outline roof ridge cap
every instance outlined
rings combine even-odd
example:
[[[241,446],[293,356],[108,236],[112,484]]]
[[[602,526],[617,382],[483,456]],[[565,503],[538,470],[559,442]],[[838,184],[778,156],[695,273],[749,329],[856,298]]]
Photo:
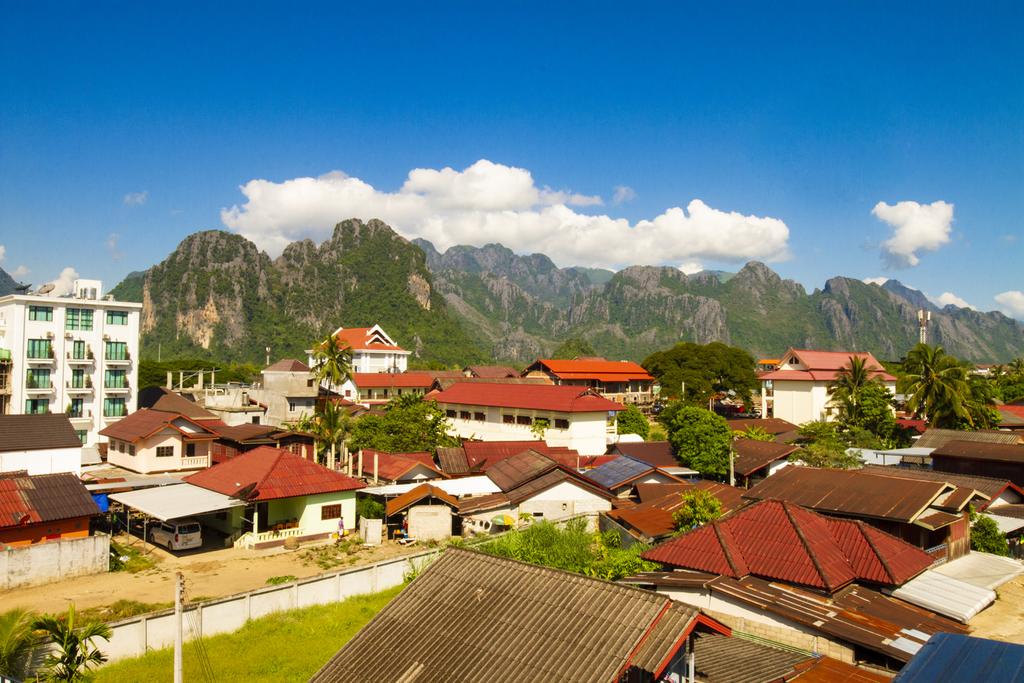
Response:
[[[874,541],[867,532],[866,525],[862,520],[856,520],[857,527],[862,536],[868,544],[892,582],[894,584],[898,583],[895,573],[884,556],[879,550]]]
[[[719,521],[716,520],[711,523],[712,530],[718,540],[724,556],[731,569],[736,578],[740,578],[741,574],[733,559],[731,549],[726,541],[721,527]]]
[[[780,501],[786,516],[804,548],[808,556],[825,585],[826,589],[831,590],[830,580],[811,547],[809,542],[794,517],[788,501]],[[844,555],[844,559],[849,565],[849,561]]]

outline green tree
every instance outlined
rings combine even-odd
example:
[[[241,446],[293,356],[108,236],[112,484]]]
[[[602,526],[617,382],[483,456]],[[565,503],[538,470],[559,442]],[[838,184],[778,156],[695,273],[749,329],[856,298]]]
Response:
[[[733,430],[733,438],[743,438],[756,441],[769,442],[775,440],[775,436],[764,429],[764,428],[756,426],[749,426],[743,430]]]
[[[732,393],[749,405],[752,393],[760,390],[760,383],[756,375],[755,359],[744,350],[718,342],[702,345],[686,342],[680,342],[669,349],[657,352],[647,357],[641,364],[661,383],[663,393],[668,396],[677,396],[687,402],[699,405],[706,405],[711,397],[718,393]],[[686,395],[681,395],[684,383]]]
[[[66,616],[58,617],[49,615],[37,619],[32,627],[41,632],[56,646],[56,650],[47,657],[45,662],[46,680],[68,682],[85,680],[88,670],[106,662],[107,658],[99,649],[94,641],[99,639],[108,640],[112,637],[112,630],[105,624],[97,622],[87,622],[81,625],[77,625],[75,607],[70,605]]]
[[[333,336],[329,335],[313,345],[313,373],[319,383],[327,382],[330,387],[338,387],[351,377],[352,349]]]
[[[732,433],[725,419],[709,410],[686,405],[675,414],[669,427],[669,440],[677,457],[684,466],[697,470],[703,476],[711,478],[721,479],[728,474],[732,439]]]
[[[591,357],[597,355],[596,351],[586,339],[579,337],[575,337],[566,340],[559,345],[552,354],[551,359],[565,359],[570,360],[579,357]]]
[[[861,395],[868,386],[879,383],[878,379],[872,375],[863,357],[850,356],[847,364],[840,369],[835,379],[829,383],[828,388],[833,403],[838,406],[840,419],[850,424],[858,424],[861,416]]]
[[[23,609],[14,609],[0,614],[0,673],[16,679],[23,679],[26,675],[26,666],[32,651],[38,641],[33,630],[34,617],[31,613]]]
[[[971,550],[1003,556],[1009,556],[1009,546],[1005,535],[1000,531],[998,526],[992,518],[985,515],[976,513],[972,505],[970,513],[972,523],[970,530],[970,542]]]
[[[628,405],[625,410],[620,412],[617,417],[617,434],[636,434],[645,440],[649,437],[650,425],[646,417],[635,405]]]
[[[790,457],[791,459],[798,459],[809,466],[842,469],[849,469],[861,466],[860,458],[848,452],[849,445],[844,439],[833,422],[821,421],[814,421],[803,424],[799,429],[800,439],[802,450]]]
[[[681,494],[682,506],[672,513],[677,531],[684,532],[706,524],[719,518],[722,514],[722,505],[718,498],[705,489],[692,489]]]
[[[546,418],[537,418],[532,421],[530,428],[531,434],[538,440],[544,441],[546,432],[550,427],[550,420]]]
[[[955,358],[946,354],[942,347],[918,344],[908,354],[903,364],[904,373],[899,379],[900,390],[907,395],[907,407],[916,414],[923,415],[933,427],[954,428],[961,419],[974,425],[967,404],[971,397],[966,368]]]
[[[391,399],[381,414],[367,414],[357,419],[352,429],[349,445],[352,449],[372,449],[387,452],[405,452],[426,451],[435,452],[438,447],[457,446],[460,440],[448,434],[449,425],[443,412],[434,401],[412,394],[406,394]]]

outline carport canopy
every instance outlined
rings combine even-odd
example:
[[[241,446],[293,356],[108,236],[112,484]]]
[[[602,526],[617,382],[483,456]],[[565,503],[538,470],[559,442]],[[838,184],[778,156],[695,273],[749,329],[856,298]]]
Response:
[[[245,506],[245,502],[217,492],[186,483],[181,483],[128,492],[110,494],[109,498],[150,517],[164,521],[222,511],[232,508]]]

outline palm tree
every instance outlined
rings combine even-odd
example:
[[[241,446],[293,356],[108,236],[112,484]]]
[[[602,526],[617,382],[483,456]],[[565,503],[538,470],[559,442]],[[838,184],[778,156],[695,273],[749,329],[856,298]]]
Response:
[[[47,656],[45,664],[47,668],[47,680],[72,682],[84,680],[88,670],[107,661],[107,658],[92,641],[98,638],[109,641],[112,635],[111,629],[105,624],[97,622],[88,622],[81,626],[76,626],[76,614],[74,605],[70,605],[65,619],[49,615],[37,619],[33,625],[35,629],[43,631],[56,646],[56,651]]]
[[[336,462],[336,447],[341,444],[343,452],[343,462],[347,462],[348,457],[347,448],[345,442],[351,431],[351,417],[349,413],[328,398],[315,415],[314,432],[317,436],[318,440],[329,448],[329,458],[326,466],[334,470]]]
[[[319,384],[327,383],[328,388],[332,390],[347,381],[351,375],[352,351],[350,347],[333,336],[329,335],[313,346],[313,372]]]
[[[946,354],[941,346],[932,347],[925,344],[918,344],[909,352],[903,365],[904,374],[900,377],[899,384],[901,391],[907,395],[907,405],[910,410],[925,417],[933,427],[953,426],[960,418],[970,425],[974,424],[967,406],[971,396],[967,370],[957,359]]]
[[[845,421],[855,423],[860,418],[860,397],[865,387],[872,383],[878,382],[877,377],[872,376],[872,372],[866,365],[865,359],[861,357],[851,356],[847,365],[841,368],[836,377],[828,386],[828,390],[832,397],[832,401],[838,404],[841,415]]]
[[[1009,369],[1013,375],[1024,376],[1024,357],[1020,357],[1013,360],[1009,363]]]
[[[14,609],[0,614],[0,675],[5,675],[12,678],[21,679],[25,678],[26,666],[32,650],[38,642],[33,629],[34,615],[26,610],[22,609]]]

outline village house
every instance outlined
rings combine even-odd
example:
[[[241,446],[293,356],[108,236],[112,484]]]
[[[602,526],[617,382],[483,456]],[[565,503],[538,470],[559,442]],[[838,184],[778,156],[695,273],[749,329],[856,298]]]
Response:
[[[294,359],[284,359],[264,368],[261,373],[262,381],[258,390],[252,392],[252,398],[266,407],[263,424],[281,426],[294,423],[303,417],[314,413],[319,392],[319,387],[310,369],[306,364]]]
[[[762,373],[758,376],[762,382],[761,403],[764,417],[780,418],[797,425],[812,421],[834,419],[837,414],[827,387],[839,376],[841,369],[848,366],[852,357],[864,360],[870,376],[881,381],[890,392],[895,395],[896,378],[887,372],[871,353],[865,352],[799,350],[790,348],[783,356],[777,370]]]
[[[640,484],[656,484],[683,483],[680,479],[646,462],[626,456],[619,456],[609,462],[582,473],[585,477],[608,490],[617,498],[629,498],[635,495],[635,487]]]
[[[90,520],[101,513],[98,506],[76,475],[66,472],[31,476],[24,472],[3,472],[0,476],[0,549],[5,546],[16,547],[86,537],[90,535]]]
[[[200,421],[179,413],[145,408],[128,415],[102,430],[99,434],[108,440],[107,463],[143,474],[204,469],[211,465],[211,445],[217,438],[217,433]]]
[[[595,514],[610,510],[613,496],[605,489],[572,469],[563,466],[551,459],[534,451],[525,451],[495,464],[487,470],[486,476],[500,489],[499,493],[461,499],[459,505],[459,512],[463,519],[464,529],[473,532],[488,532],[497,527],[506,528],[516,526],[522,516],[535,520],[557,520],[588,513]]]
[[[430,389],[436,378],[430,373],[416,371],[399,373],[352,373],[349,380],[343,384],[342,394],[344,398],[368,407],[379,406],[387,403],[396,396],[409,395],[424,396]]]
[[[694,671],[693,638],[697,632],[717,632],[731,636],[731,631],[691,606],[676,603],[659,594],[588,577],[457,548],[449,548],[311,677],[313,683],[347,683],[351,681],[485,681],[496,677],[525,683],[681,680]]]
[[[951,441],[933,451],[930,456],[933,469],[937,471],[959,474],[995,477],[1006,479],[1019,486],[1024,486],[1024,446],[1013,444],[983,443],[967,441]]]
[[[550,446],[543,440],[532,440],[528,441],[464,441],[460,447],[443,447],[436,450],[441,469],[449,477],[471,476],[484,473],[496,463],[530,449],[540,453],[566,467],[580,471],[592,468],[614,459],[615,456],[582,456],[575,449],[559,446]]]
[[[548,445],[572,448],[582,455],[604,455],[609,444],[617,440],[615,416],[624,406],[599,396],[590,389],[572,386],[498,384],[465,382],[455,384],[433,396],[451,423],[451,433],[461,438],[488,441],[521,441],[543,439]]]
[[[620,441],[609,447],[608,455],[616,455],[627,456],[636,460],[642,461],[674,476],[687,479],[699,477],[699,473],[687,467],[683,467],[675,456],[671,444],[666,441],[628,442]]]
[[[523,371],[523,377],[543,377],[558,385],[586,387],[592,389],[608,399],[624,404],[651,405],[654,400],[654,379],[642,366],[630,361],[609,361],[602,358],[588,358],[571,360],[538,359]]]
[[[457,514],[459,503],[456,497],[430,484],[420,484],[411,490],[387,501],[385,511],[385,519],[390,535],[403,529],[409,540],[422,541],[435,541],[447,539],[453,536],[460,536],[462,532],[461,519]]]
[[[947,482],[885,476],[858,470],[840,470],[805,467],[788,467],[763,480],[744,493],[744,498],[753,501],[772,499],[789,501],[827,515],[862,520],[930,553],[933,557],[953,560],[970,552],[968,506],[987,497],[970,487],[961,488]]]
[[[30,475],[51,474],[65,471],[80,476],[83,456],[83,446],[74,426],[65,414],[37,414],[33,415],[0,415],[0,472],[26,471]]]
[[[738,438],[733,441],[734,460],[733,467],[736,482],[744,488],[749,488],[752,484],[776,473],[789,464],[789,459],[801,449],[797,446],[770,441],[761,441],[744,438]]]
[[[385,373],[404,373],[408,368],[408,360],[410,352],[402,348],[378,325],[365,328],[338,328],[330,335],[339,347],[348,349],[351,353],[351,372],[368,374]],[[346,398],[352,398],[356,395],[354,386],[348,381],[339,386],[326,386],[324,387]],[[315,369],[316,359],[311,348],[307,353],[307,366]]]
[[[342,529],[353,529],[356,525],[356,491],[365,487],[362,482],[303,458],[288,451],[264,446],[247,452],[185,478],[188,485],[205,489],[246,503],[245,507],[233,507],[202,520],[204,525],[214,528],[236,541],[235,545],[252,548],[263,548],[283,544],[288,537],[303,541],[324,539]]]
[[[364,448],[354,459],[357,464],[354,472],[355,476],[377,483],[389,484],[396,483],[418,483],[443,478],[447,476],[435,464],[430,452],[391,453]]]
[[[693,482],[677,483],[640,483],[635,486],[636,495],[640,502],[635,505],[625,506],[618,502],[619,507],[614,508],[605,515],[621,527],[623,531],[633,538],[646,543],[651,543],[673,535],[677,532],[674,514],[682,505],[682,494],[689,491],[700,490],[707,491],[719,501],[724,515],[746,504],[742,497],[743,490],[729,485],[707,480],[698,480]]]

